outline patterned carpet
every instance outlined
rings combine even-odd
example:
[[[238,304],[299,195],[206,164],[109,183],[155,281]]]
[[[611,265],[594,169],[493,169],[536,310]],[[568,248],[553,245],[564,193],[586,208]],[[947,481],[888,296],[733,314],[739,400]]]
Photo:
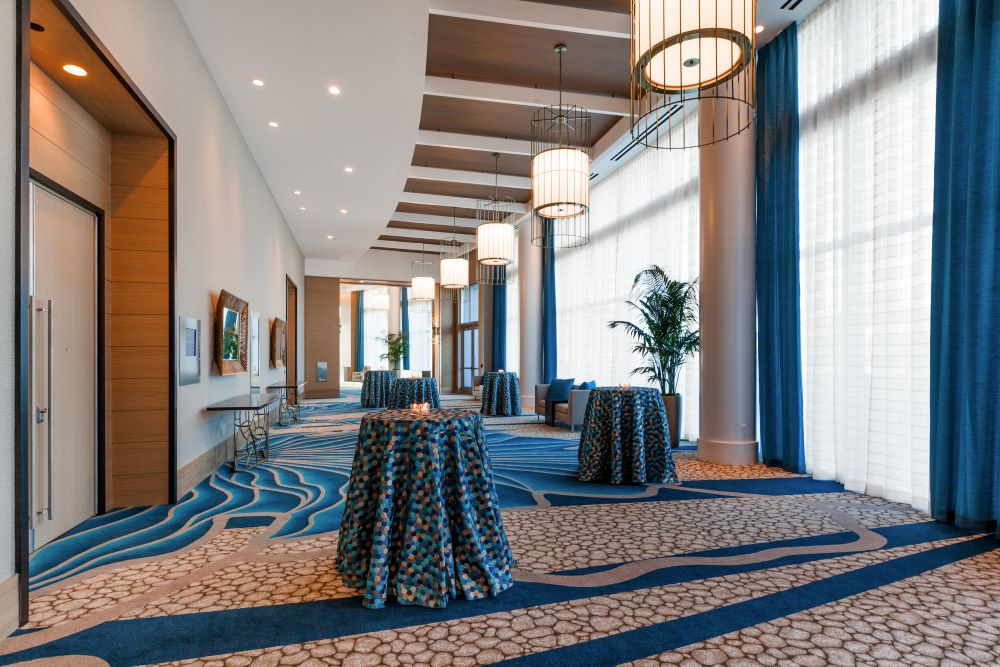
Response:
[[[533,665],[796,665],[1000,665],[1000,542],[938,523],[905,506],[846,492],[838,485],[759,466],[735,468],[705,465],[686,450],[676,454],[681,485],[619,486],[580,483],[575,480],[577,435],[522,419],[487,419],[488,439],[509,538],[517,560],[514,587],[493,599],[451,602],[443,611],[394,605],[378,611],[361,608],[357,590],[344,586],[331,565],[362,408],[355,397],[306,405],[302,424],[273,430],[272,459],[251,472],[232,474],[224,467],[173,506],[122,510],[89,521],[32,556],[30,626],[0,644],[0,665],[40,659],[43,665],[456,665],[502,664]]]

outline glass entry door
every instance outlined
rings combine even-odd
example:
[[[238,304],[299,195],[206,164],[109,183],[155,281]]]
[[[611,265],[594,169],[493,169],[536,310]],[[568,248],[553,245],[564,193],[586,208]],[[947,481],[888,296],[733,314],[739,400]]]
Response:
[[[460,392],[472,394],[474,385],[474,380],[479,368],[479,329],[477,324],[473,326],[463,326],[461,330],[461,356],[460,379]]]

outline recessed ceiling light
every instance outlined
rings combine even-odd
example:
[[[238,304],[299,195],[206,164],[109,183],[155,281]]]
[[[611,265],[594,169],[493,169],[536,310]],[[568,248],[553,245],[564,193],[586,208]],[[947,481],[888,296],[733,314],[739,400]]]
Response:
[[[274,121],[270,121],[268,124],[269,126],[273,128],[277,128],[279,125],[278,123]]]
[[[340,209],[340,213],[343,214],[347,214],[348,212],[348,210],[346,209]]]
[[[328,88],[328,92],[333,95],[339,95],[341,92],[340,88],[336,86],[331,86]]]
[[[345,167],[344,171],[348,173],[353,173],[354,170],[353,167],[347,166],[349,167]]]
[[[299,208],[300,211],[305,211],[307,207],[301,206]]]
[[[331,240],[335,237],[332,235],[328,235],[325,237],[329,240]]]
[[[73,64],[67,64],[63,66],[63,70],[70,74],[80,77],[87,76],[88,72],[83,68],[77,65]]]
[[[303,193],[299,190],[294,190],[293,193],[295,195],[300,195]]]
[[[251,82],[253,86],[260,87],[264,85],[264,83],[262,80],[258,79],[253,79]]]
[[[764,31],[764,29],[765,29],[763,25],[757,25],[755,28],[755,33],[759,34],[760,33]]]

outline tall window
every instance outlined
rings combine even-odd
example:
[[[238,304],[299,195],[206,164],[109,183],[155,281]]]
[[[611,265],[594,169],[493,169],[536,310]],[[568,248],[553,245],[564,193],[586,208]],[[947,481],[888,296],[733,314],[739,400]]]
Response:
[[[818,478],[842,480],[848,489],[877,495],[926,509],[929,503],[929,341],[937,0],[829,0],[799,26],[799,53],[801,256],[804,409],[807,468]]]
[[[432,302],[422,300],[416,301],[408,300],[410,369],[414,371],[432,371]]]
[[[388,333],[389,301],[388,287],[377,287],[364,290],[364,365],[374,369],[382,367],[388,368],[388,361],[380,358],[387,350],[384,340]]]
[[[579,381],[594,380],[605,386],[627,381],[635,385],[651,384],[643,375],[629,376],[632,369],[643,364],[641,358],[632,352],[633,343],[622,329],[609,330],[606,323],[615,319],[635,319],[635,314],[626,306],[635,273],[653,263],[660,265],[675,279],[692,280],[699,275],[699,163],[697,150],[674,151],[646,149],[591,190],[591,242],[583,247],[556,250],[556,271],[558,346],[558,376],[575,378]],[[696,440],[698,431],[698,357],[689,360],[680,375],[679,390],[684,397],[682,439]],[[698,132],[693,118],[690,131]]]

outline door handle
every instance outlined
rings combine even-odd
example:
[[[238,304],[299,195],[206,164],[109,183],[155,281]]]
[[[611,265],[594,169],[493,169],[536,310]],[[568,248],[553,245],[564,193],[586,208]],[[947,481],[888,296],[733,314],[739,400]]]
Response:
[[[47,455],[48,459],[47,474],[47,507],[40,509],[35,513],[39,515],[45,514],[50,521],[53,517],[54,493],[54,445],[53,441],[54,379],[54,337],[53,326],[54,322],[53,307],[53,301],[49,299],[46,306],[37,308],[38,312],[47,312],[47,404],[45,408],[36,408],[36,423],[41,423],[47,421]]]

